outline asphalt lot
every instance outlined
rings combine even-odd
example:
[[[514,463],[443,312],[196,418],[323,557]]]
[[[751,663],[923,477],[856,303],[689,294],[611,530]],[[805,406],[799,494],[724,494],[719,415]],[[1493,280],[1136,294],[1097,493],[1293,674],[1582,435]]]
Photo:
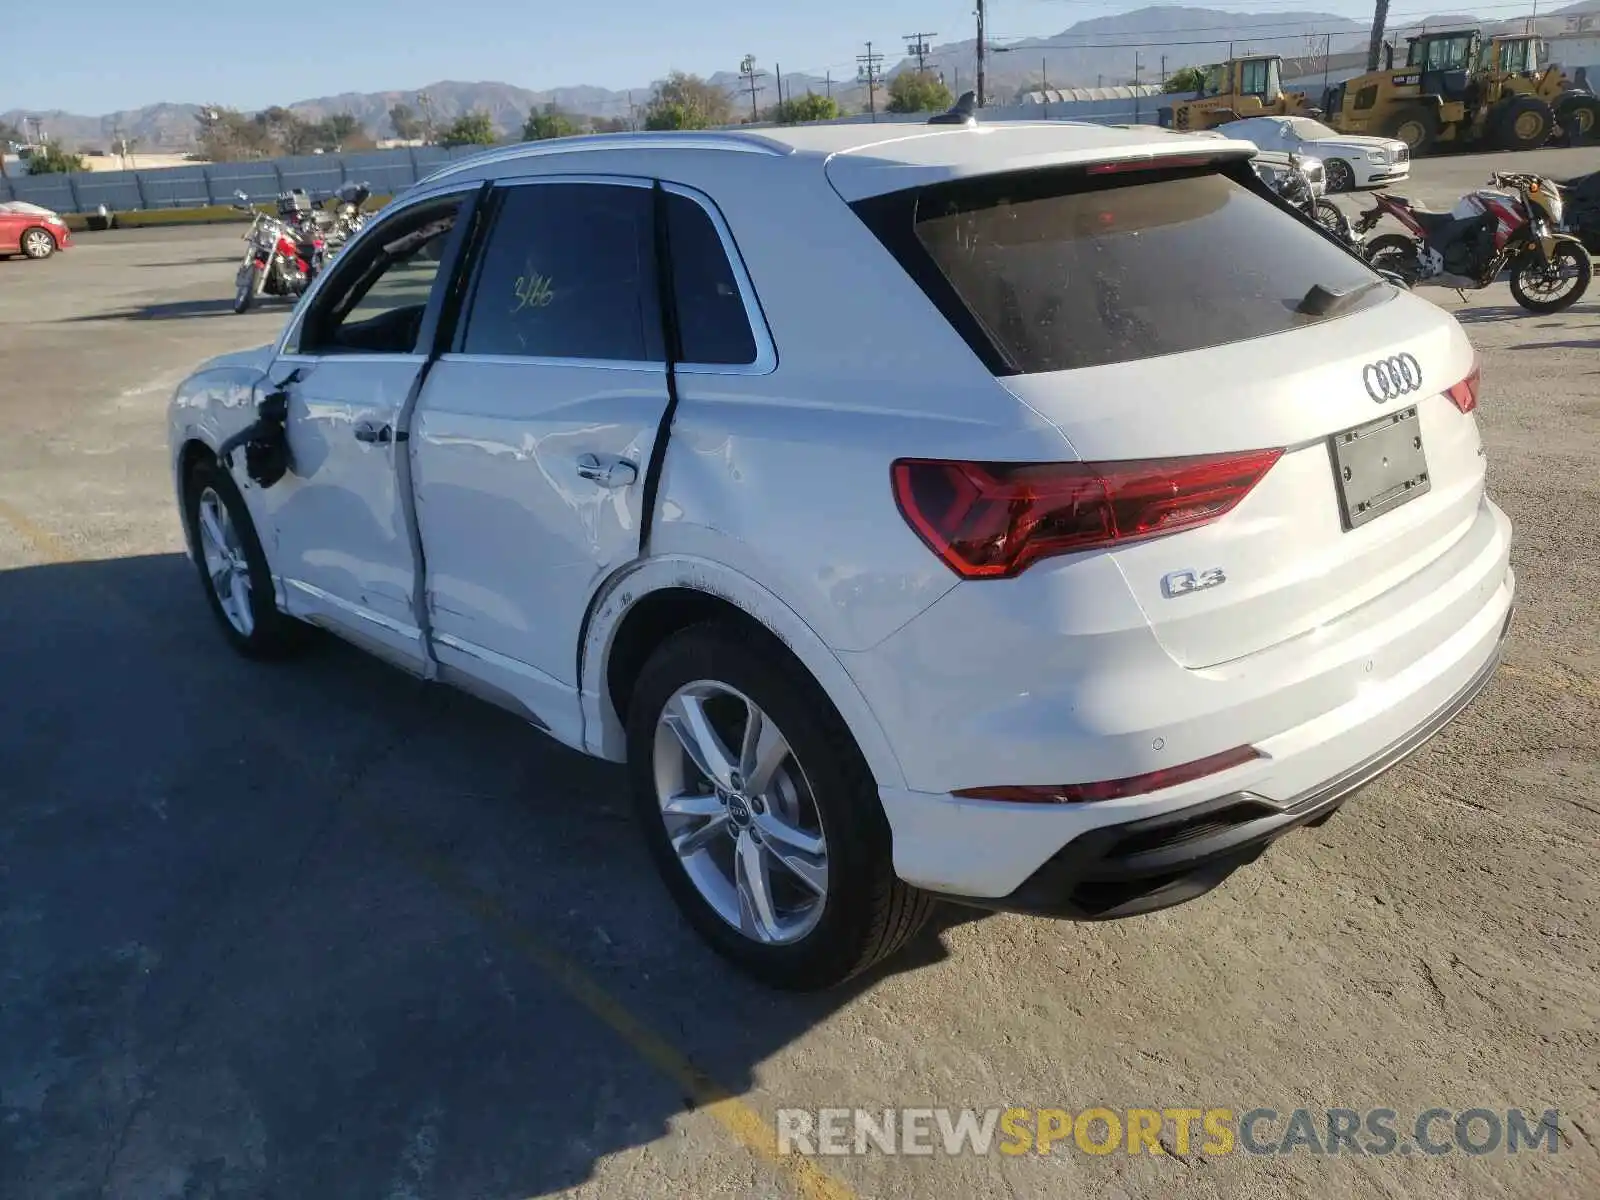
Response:
[[[1506,666],[1488,692],[1446,733],[1320,828],[1298,833],[1201,901],[1146,918],[1093,926],[955,912],[893,968],[826,997],[772,996],[729,972],[677,920],[628,822],[621,772],[562,751],[496,709],[410,680],[329,640],[295,663],[265,668],[233,658],[213,627],[181,542],[166,463],[163,412],[171,388],[201,357],[269,340],[286,311],[229,312],[238,228],[93,235],[46,263],[0,262],[0,1194],[5,1200],[592,1196],[745,1196],[1418,1197],[1600,1195],[1600,440],[1600,293],[1556,318],[1523,314],[1502,284],[1461,304],[1452,292],[1427,293],[1462,320],[1483,355],[1483,423],[1494,494],[1516,523],[1520,610]],[[1559,1109],[1557,1154],[1324,1157],[1091,1156],[1061,1145],[1051,1156],[776,1158],[771,1137],[778,1107],[1126,1107]],[[1567,175],[1600,167],[1600,150],[1424,161],[1406,192],[1438,204],[1515,161]]]

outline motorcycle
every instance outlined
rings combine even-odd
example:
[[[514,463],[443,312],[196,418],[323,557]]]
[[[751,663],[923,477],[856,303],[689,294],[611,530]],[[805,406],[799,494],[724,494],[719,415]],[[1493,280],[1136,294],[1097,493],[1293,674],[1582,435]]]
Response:
[[[234,208],[255,214],[252,225],[244,237],[248,245],[236,273],[236,289],[233,312],[246,313],[253,303],[264,295],[297,297],[304,292],[323,265],[326,243],[319,230],[302,216],[310,210],[304,192],[288,192],[279,198],[277,218],[254,210],[243,192],[236,192]]]
[[[1354,228],[1364,236],[1386,215],[1398,220],[1411,234],[1385,234],[1365,243],[1365,255],[1370,265],[1405,277],[1409,284],[1445,285],[1462,293],[1487,287],[1509,268],[1511,292],[1519,305],[1532,312],[1551,313],[1566,309],[1583,297],[1592,278],[1592,261],[1581,240],[1562,231],[1564,210],[1559,189],[1547,179],[1533,174],[1494,172],[1488,187],[1466,194],[1448,213],[1430,211],[1392,193],[1376,192],[1374,207],[1362,213]]]
[[[1600,170],[1568,180],[1555,182],[1565,210],[1561,231],[1578,237],[1592,254],[1600,254]]]
[[[1287,164],[1286,168],[1258,159],[1257,174],[1285,201],[1305,214],[1348,246],[1353,244],[1350,222],[1341,209],[1330,200],[1318,195],[1301,157],[1293,152],[1286,155]]]

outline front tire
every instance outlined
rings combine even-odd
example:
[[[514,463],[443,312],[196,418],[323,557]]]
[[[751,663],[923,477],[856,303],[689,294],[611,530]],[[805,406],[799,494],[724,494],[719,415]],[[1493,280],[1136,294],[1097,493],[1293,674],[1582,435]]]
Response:
[[[243,656],[258,659],[278,658],[298,647],[306,627],[277,610],[270,568],[242,496],[228,472],[213,458],[194,465],[184,484],[184,511],[200,579],[210,607],[230,644]]]
[[[1568,146],[1588,145],[1594,141],[1600,125],[1600,99],[1589,95],[1572,95],[1557,104],[1556,119],[1560,125]]]
[[[1420,105],[1412,105],[1401,109],[1393,115],[1385,129],[1386,135],[1405,142],[1413,158],[1421,156],[1431,149],[1439,130],[1439,119],[1436,110]]]
[[[25,229],[20,238],[20,248],[24,256],[33,260],[43,260],[54,254],[58,246],[54,237],[47,229],[36,226]]]
[[[1369,265],[1376,270],[1388,271],[1402,278],[1408,288],[1415,286],[1422,272],[1415,240],[1404,235],[1388,234],[1373,239],[1364,245],[1363,253]]]
[[[717,952],[770,987],[804,991],[834,986],[899,950],[927,922],[935,900],[899,880],[893,870],[889,829],[871,774],[848,730],[816,683],[779,644],[758,632],[719,622],[680,630],[655,651],[635,682],[627,719],[628,760],[634,803],[650,851],[669,891],[690,924]]]
[[[1541,263],[1532,252],[1523,253],[1512,265],[1511,291],[1518,304],[1531,312],[1545,314],[1558,312],[1570,307],[1583,297],[1592,279],[1592,261],[1588,252],[1577,241],[1563,241],[1557,245],[1548,265]]]
[[[1350,164],[1341,159],[1329,159],[1325,164],[1327,191],[1333,194],[1346,193],[1355,190],[1355,176]]]
[[[1343,234],[1345,227],[1345,219],[1343,213],[1336,204],[1331,201],[1319,198],[1315,203],[1315,219],[1323,228],[1337,236]]]
[[[254,277],[257,273],[252,264],[246,264],[240,267],[236,275],[236,291],[232,310],[237,314],[243,314],[247,312],[254,298]]]
[[[1537,150],[1548,141],[1554,126],[1554,114],[1550,106],[1536,96],[1521,94],[1508,99],[1490,118],[1495,148],[1511,151]]]

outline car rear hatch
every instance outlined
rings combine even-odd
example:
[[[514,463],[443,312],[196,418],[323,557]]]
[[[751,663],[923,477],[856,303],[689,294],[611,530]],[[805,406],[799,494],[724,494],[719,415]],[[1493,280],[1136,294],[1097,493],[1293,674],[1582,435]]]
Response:
[[[925,288],[1017,397],[1062,431],[1065,459],[1105,465],[1108,494],[1136,460],[1137,488],[1181,491],[1212,466],[1189,456],[1221,456],[1221,472],[1240,466],[1215,514],[1169,506],[1178,534],[1136,519],[1094,553],[1110,553],[1166,652],[1186,668],[1214,667],[1310,634],[1391,592],[1460,542],[1479,514],[1485,468],[1474,419],[1476,378],[1472,350],[1456,324],[1431,304],[1388,287],[1352,256],[1255,192],[1237,170],[1122,168],[1000,177],[926,190],[917,202],[915,237],[934,270],[921,272]]]

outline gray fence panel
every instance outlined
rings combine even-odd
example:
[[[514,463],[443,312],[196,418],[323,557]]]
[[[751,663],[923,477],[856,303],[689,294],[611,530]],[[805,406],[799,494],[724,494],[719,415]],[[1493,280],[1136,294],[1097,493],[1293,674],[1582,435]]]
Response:
[[[133,171],[82,173],[75,175],[76,199],[80,211],[93,211],[102,204],[110,211],[125,211],[143,206],[137,173]]]
[[[393,194],[411,185],[417,179],[417,172],[409,153],[404,151],[375,151],[341,155],[346,181],[366,184],[375,195]]]
[[[57,212],[75,211],[76,205],[68,175],[57,175],[27,176],[12,180],[13,199],[42,206]]]
[[[274,161],[282,181],[282,190],[300,188],[310,193],[315,201],[332,194],[344,180],[340,155],[313,155],[279,159]]]
[[[236,201],[235,193],[242,191],[251,203],[271,201],[282,191],[274,161],[259,161],[207,164],[204,169],[209,204],[230,205]]]

